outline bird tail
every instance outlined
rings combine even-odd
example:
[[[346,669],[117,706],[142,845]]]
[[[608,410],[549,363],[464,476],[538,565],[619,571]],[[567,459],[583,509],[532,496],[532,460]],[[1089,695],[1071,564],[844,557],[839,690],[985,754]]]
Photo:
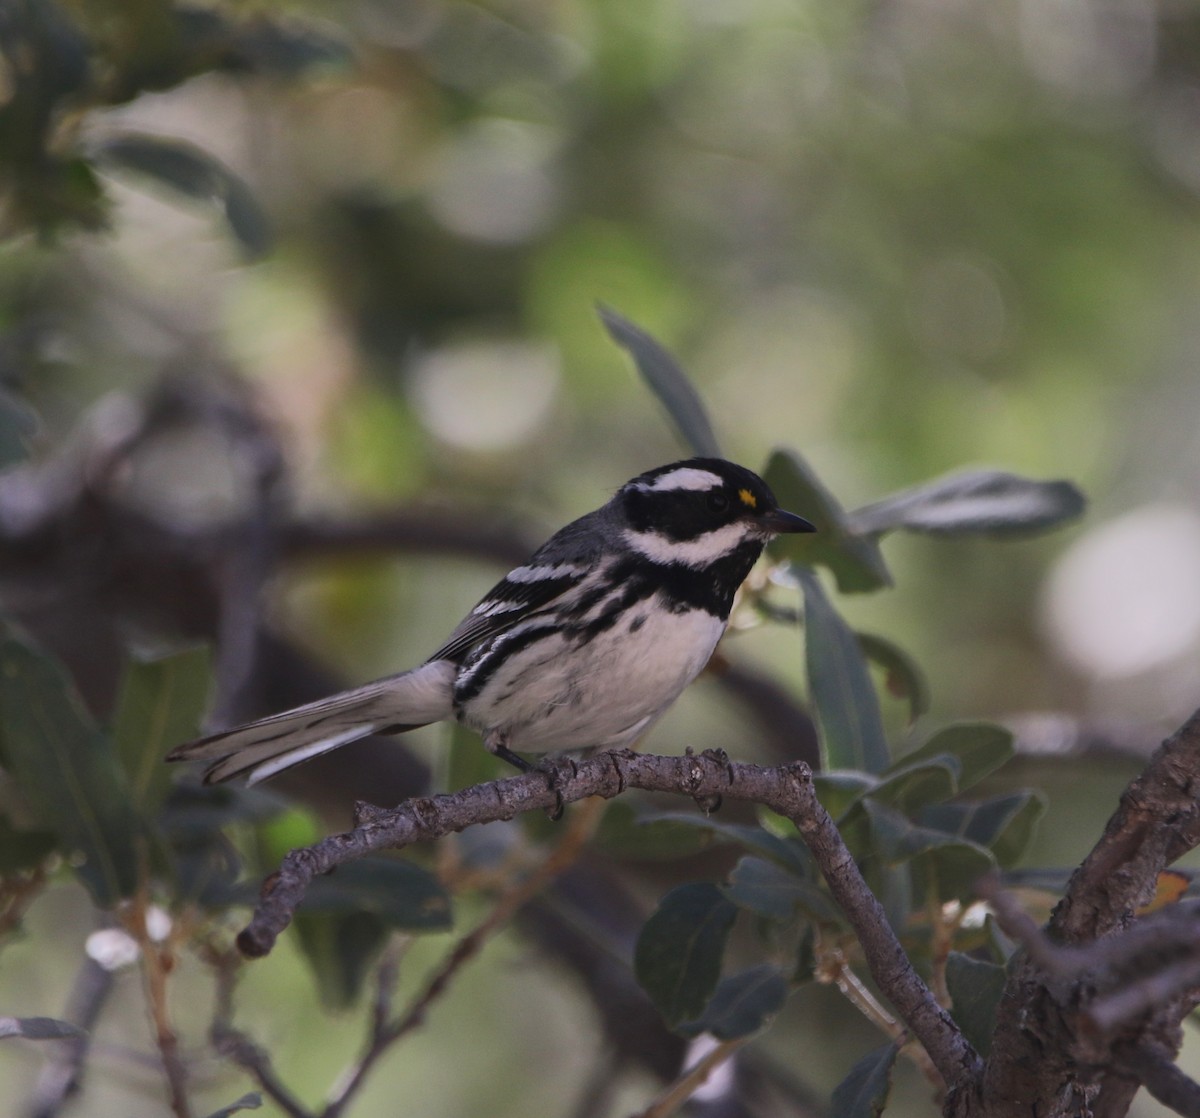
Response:
[[[306,760],[374,733],[407,731],[452,716],[452,687],[456,669],[450,660],[433,660],[411,671],[388,677],[349,691],[180,745],[167,756],[168,761],[209,761],[203,778],[206,785],[224,781],[245,773],[252,785]]]

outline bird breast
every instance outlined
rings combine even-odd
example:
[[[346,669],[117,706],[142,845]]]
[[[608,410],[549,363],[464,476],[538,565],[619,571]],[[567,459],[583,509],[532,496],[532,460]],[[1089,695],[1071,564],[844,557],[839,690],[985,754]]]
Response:
[[[725,622],[700,608],[672,612],[651,598],[624,612],[614,625],[588,636],[553,628],[544,617],[533,617],[506,632],[477,664],[483,665],[492,653],[498,656],[482,688],[462,687],[462,692],[476,691],[455,709],[459,721],[480,733],[501,732],[511,750],[537,752],[598,746],[610,748],[628,744],[670,705],[703,668],[725,628]],[[459,679],[468,684],[473,667],[468,663]],[[508,644],[509,656],[497,646]]]

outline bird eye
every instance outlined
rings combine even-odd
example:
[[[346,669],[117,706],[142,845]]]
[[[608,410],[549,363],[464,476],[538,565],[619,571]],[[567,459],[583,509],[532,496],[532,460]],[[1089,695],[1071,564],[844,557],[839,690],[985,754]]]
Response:
[[[709,491],[707,498],[707,503],[708,507],[711,511],[719,513],[727,511],[730,504],[730,500],[727,494],[721,490]]]

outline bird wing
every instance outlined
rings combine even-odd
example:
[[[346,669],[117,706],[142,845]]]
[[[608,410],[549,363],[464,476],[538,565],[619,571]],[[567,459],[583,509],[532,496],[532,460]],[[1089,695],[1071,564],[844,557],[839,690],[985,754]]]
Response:
[[[474,646],[556,601],[576,587],[593,567],[603,544],[602,509],[565,526],[532,555],[528,563],[509,572],[471,611],[434,655],[418,668],[179,746],[168,755],[168,761],[208,761],[203,780],[209,784],[247,773],[252,784],[310,758],[374,733],[399,732],[452,717],[453,682],[461,660]]]
[[[577,587],[594,567],[602,549],[604,536],[601,520],[607,510],[601,509],[582,517],[563,528],[538,549],[526,564],[513,569],[478,602],[430,659],[460,662],[475,645],[509,629],[527,617],[550,606]]]

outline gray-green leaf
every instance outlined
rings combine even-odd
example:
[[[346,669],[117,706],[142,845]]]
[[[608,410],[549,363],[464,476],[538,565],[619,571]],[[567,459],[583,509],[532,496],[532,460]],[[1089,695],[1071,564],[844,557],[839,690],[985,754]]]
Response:
[[[810,699],[815,710],[821,734],[822,767],[826,769],[857,769],[872,773],[882,772],[890,763],[878,699],[858,640],[828,600],[815,574],[802,568],[796,569],[804,594],[806,664]]]
[[[755,966],[721,980],[701,1017],[680,1027],[678,1031],[689,1037],[707,1032],[723,1042],[757,1033],[785,1004],[788,992],[787,980],[777,966],[768,963]]]
[[[140,840],[145,834],[122,772],[107,738],[97,729],[59,663],[11,635],[0,636],[0,751],[19,787],[42,824],[55,832],[64,846],[84,856],[77,871],[101,907],[108,907],[137,889]]]
[[[1082,514],[1087,501],[1077,487],[1065,480],[1038,481],[995,470],[972,470],[943,477],[898,493],[848,514],[848,521],[854,532],[875,536],[897,529],[939,534],[1029,534],[1045,530]]]
[[[990,850],[1002,867],[1009,868],[1017,862],[1033,838],[1036,827],[1046,808],[1046,801],[1040,793],[1032,790],[1024,790],[976,802],[930,805],[921,811],[919,818],[923,825],[963,838]]]
[[[184,142],[150,135],[129,133],[102,141],[91,152],[97,163],[121,171],[129,171],[153,180],[189,198],[214,205],[221,211],[230,229],[250,257],[263,256],[271,248],[272,234],[268,220],[251,191],[242,179],[210,154]]]
[[[700,1017],[716,988],[726,942],[737,915],[737,908],[711,883],[678,886],[667,894],[642,929],[635,948],[634,965],[636,978],[670,1027]]]
[[[144,813],[151,814],[160,807],[170,786],[170,770],[163,760],[169,749],[196,735],[206,706],[211,678],[211,657],[208,648],[199,647],[151,660],[132,659],[125,667],[113,729],[114,748],[130,782],[134,800]]]
[[[975,959],[961,952],[950,952],[946,962],[946,983],[952,999],[951,1014],[968,1041],[983,1058],[988,1056],[996,1019],[996,1013],[1004,988],[1007,976],[1005,967],[994,963]]]
[[[760,826],[732,823],[696,813],[678,812],[653,813],[644,811],[639,820],[645,825],[669,823],[709,834],[716,842],[723,839],[737,843],[792,872],[803,876],[815,873],[815,866],[807,849],[799,839],[781,837]]]
[[[611,308],[600,304],[597,309],[605,328],[614,341],[631,355],[640,374],[664,406],[687,444],[698,456],[721,457],[719,446],[704,404],[696,388],[671,353],[651,335]]]
[[[721,887],[725,896],[739,907],[770,920],[784,922],[792,920],[798,912],[816,922],[835,926],[841,923],[840,913],[830,898],[820,891],[816,883],[787,870],[774,863],[755,856],[742,857],[730,875],[729,883]]]
[[[928,711],[930,703],[929,689],[923,673],[912,656],[905,650],[890,640],[874,634],[859,632],[857,636],[860,647],[868,659],[880,667],[884,672],[886,690],[896,698],[908,701],[910,723]]]
[[[447,929],[452,923],[450,898],[436,876],[421,866],[403,859],[378,856],[366,858],[340,866],[336,874],[318,878],[311,883],[300,911],[343,914],[367,912],[378,917],[388,926],[409,931],[434,931]]]
[[[1013,734],[999,725],[983,722],[963,722],[947,726],[933,734],[922,746],[904,756],[893,766],[892,771],[947,754],[957,757],[960,767],[958,787],[963,790],[973,785],[1003,765],[1013,754]]]
[[[86,1032],[77,1025],[63,1020],[46,1017],[0,1017],[0,1038],[15,1037],[32,1040],[60,1039],[85,1036]]]
[[[891,585],[892,580],[877,541],[870,536],[858,533],[850,524],[840,503],[824,485],[801,455],[791,449],[777,449],[772,454],[762,474],[783,507],[803,515],[815,525],[816,532],[782,536],[772,544],[772,552],[807,567],[823,565],[833,573],[839,590],[844,593],[873,591]]]
[[[242,1111],[261,1108],[262,1102],[262,1096],[256,1092],[250,1092],[241,1097],[233,1103],[210,1114],[207,1118],[229,1118],[229,1116]]]
[[[886,1106],[891,1086],[892,1069],[900,1048],[892,1043],[871,1052],[856,1063],[844,1080],[835,1088],[831,1101],[831,1118],[877,1118]]]

